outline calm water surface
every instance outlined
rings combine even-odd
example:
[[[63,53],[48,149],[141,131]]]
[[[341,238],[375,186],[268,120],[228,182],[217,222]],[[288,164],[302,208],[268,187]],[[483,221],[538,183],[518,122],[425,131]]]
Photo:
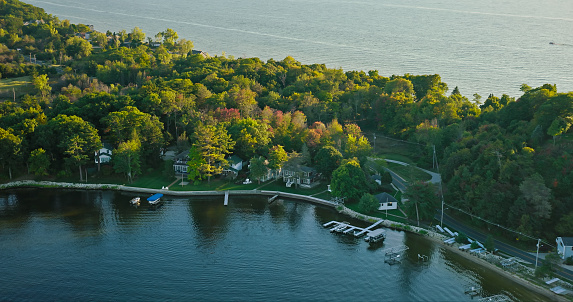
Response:
[[[228,207],[223,206],[223,197],[210,199],[166,198],[165,205],[155,210],[143,203],[138,209],[128,204],[133,195],[108,191],[64,191],[30,189],[0,192],[0,300],[82,301],[86,300],[143,301],[171,300],[230,301],[471,301],[463,292],[465,286],[476,285],[483,287],[482,296],[506,294],[516,301],[538,301],[543,299],[524,288],[466,260],[419,236],[388,230],[388,237],[383,245],[373,249],[362,240],[330,233],[322,224],[332,220],[348,220],[331,209],[295,201],[278,201],[271,205],[259,198],[231,198]],[[384,248],[406,244],[409,249],[402,264],[390,266],[384,263]],[[417,254],[429,255],[429,262],[418,262]],[[357,225],[365,226],[357,221],[350,221]]]
[[[194,41],[196,47],[213,55],[220,55],[224,52],[237,57],[258,57],[264,60],[271,58],[281,60],[289,55],[305,64],[324,63],[329,67],[347,70],[379,70],[381,75],[404,74],[440,74],[451,90],[458,85],[461,93],[471,98],[474,92],[486,97],[491,93],[521,96],[519,89],[522,82],[536,88],[546,83],[557,84],[559,91],[573,91],[573,77],[569,74],[573,68],[573,2],[569,0],[505,0],[401,0],[247,0],[240,1],[220,0],[203,1],[171,0],[157,1],[151,0],[26,0],[25,2],[44,8],[47,12],[75,22],[94,25],[98,31],[129,31],[138,25],[151,37],[167,28],[175,29],[181,38]]]

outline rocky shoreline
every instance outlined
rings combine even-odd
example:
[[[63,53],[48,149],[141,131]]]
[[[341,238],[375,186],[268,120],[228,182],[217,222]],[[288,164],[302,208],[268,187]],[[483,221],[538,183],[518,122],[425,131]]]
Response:
[[[475,262],[508,278],[519,284],[528,288],[552,301],[571,301],[565,297],[558,295],[548,289],[533,283],[517,275],[504,270],[485,260],[460,250],[454,246],[447,245],[443,242],[447,237],[433,231],[418,227],[388,220],[384,220],[381,224],[386,227],[405,231],[417,234],[425,237],[448,250],[462,256],[471,261]],[[226,191],[171,191],[164,189],[155,189],[132,187],[120,185],[108,184],[94,184],[66,183],[46,181],[38,181],[24,180],[0,184],[0,190],[12,188],[56,188],[71,189],[94,190],[114,190],[154,194],[155,193],[162,193],[166,195],[179,196],[195,196],[224,195]],[[277,195],[281,197],[307,201],[313,203],[329,206],[335,208],[341,213],[363,221],[372,223],[380,220],[380,218],[368,216],[349,209],[341,205],[325,200],[309,196],[273,191],[249,190],[228,191],[234,195],[263,195],[272,196]]]

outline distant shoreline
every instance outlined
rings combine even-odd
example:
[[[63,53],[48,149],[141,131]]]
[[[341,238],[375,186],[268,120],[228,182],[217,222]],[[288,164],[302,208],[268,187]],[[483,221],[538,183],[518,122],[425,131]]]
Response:
[[[503,276],[553,301],[570,301],[563,296],[557,295],[549,290],[502,269],[484,260],[446,244],[442,241],[446,238],[444,235],[429,230],[392,221],[385,220],[382,224],[384,227],[396,229],[420,235],[438,244],[448,250],[498,273]],[[224,196],[226,191],[171,191],[167,189],[152,189],[110,184],[92,184],[70,183],[25,180],[6,183],[0,185],[0,190],[23,188],[41,188],[95,190],[111,190],[151,194],[160,193],[171,196]],[[337,209],[339,205],[325,200],[309,196],[276,191],[254,190],[228,190],[229,195],[259,195],[271,197],[277,195],[280,197],[306,201],[315,204],[323,205],[331,207],[343,214],[367,222],[374,222],[380,220],[380,218],[368,216],[349,209],[345,207],[341,210]]]

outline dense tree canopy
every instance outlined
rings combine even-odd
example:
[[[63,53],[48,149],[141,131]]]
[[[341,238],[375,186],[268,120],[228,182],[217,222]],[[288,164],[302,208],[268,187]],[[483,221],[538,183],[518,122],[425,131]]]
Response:
[[[522,85],[522,95],[516,99],[507,95],[482,97],[476,94],[471,101],[456,88],[447,96],[448,87],[438,75],[380,75],[378,71],[346,71],[328,68],[323,64],[304,65],[289,56],[281,60],[215,56],[193,51],[193,42],[182,39],[172,28],[147,38],[141,29],[98,32],[84,24],[74,24],[47,14],[43,10],[15,0],[0,1],[0,73],[3,78],[28,77],[30,86],[0,94],[0,132],[2,139],[2,178],[9,178],[13,172],[58,175],[81,174],[82,167],[91,162],[102,141],[109,142],[118,153],[116,172],[134,176],[161,165],[160,156],[166,147],[191,145],[189,178],[196,181],[218,175],[225,165],[225,157],[233,153],[245,159],[266,159],[270,170],[279,170],[290,162],[301,166],[303,157],[327,177],[332,173],[333,194],[357,201],[368,190],[363,165],[372,152],[368,138],[361,129],[418,144],[418,166],[431,168],[434,147],[444,183],[444,197],[447,203],[468,213],[538,236],[573,235],[567,219],[573,212],[573,147],[571,136],[573,121],[573,93],[558,92],[555,85],[547,84],[537,87]],[[421,220],[426,219],[428,202],[415,202]]]

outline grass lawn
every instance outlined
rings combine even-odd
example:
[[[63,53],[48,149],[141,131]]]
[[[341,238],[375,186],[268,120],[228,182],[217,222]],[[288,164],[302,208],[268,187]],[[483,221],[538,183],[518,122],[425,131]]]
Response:
[[[11,97],[13,92],[11,91],[14,90],[17,96],[34,93],[34,87],[32,84],[30,76],[23,76],[25,77],[12,78],[0,79],[0,91],[3,97]]]
[[[390,210],[387,212],[388,216],[386,215],[386,211],[378,211],[378,210],[374,212],[366,214],[361,212],[358,207],[358,203],[349,203],[344,205],[346,206],[346,207],[356,212],[370,216],[376,217],[402,223],[408,223],[408,221],[402,212],[396,209],[397,210]]]
[[[431,175],[425,172],[420,170],[414,166],[410,165],[411,166],[404,166],[394,163],[388,162],[388,168],[405,179],[407,181],[411,183],[418,181],[427,181],[431,180]]]
[[[23,76],[25,77],[11,78],[1,79],[0,82],[0,90],[9,89],[16,88],[14,89],[23,88],[27,86],[33,87],[32,86],[31,77],[29,76]]]
[[[413,160],[410,158],[406,156],[399,154],[391,153],[387,153],[385,154],[381,154],[379,155],[381,158],[399,161],[411,164],[415,164]]]
[[[420,145],[387,138],[383,136],[378,135],[376,138],[374,150],[375,154],[382,155],[390,159],[401,160],[402,162],[402,159],[387,157],[390,156],[403,156],[409,159],[417,160],[422,157],[427,156],[425,153],[424,147]],[[374,143],[372,140],[372,134],[367,134],[370,141]],[[404,161],[407,162],[412,162],[412,160]]]
[[[279,180],[271,182],[260,188],[260,190],[278,191],[296,194],[303,195],[313,195],[327,190],[327,183],[322,183],[313,188],[309,189],[301,188],[296,188],[294,184],[292,187],[288,188],[283,181],[279,179]],[[255,186],[259,188],[259,185]],[[317,196],[316,196],[318,198],[322,198]]]

